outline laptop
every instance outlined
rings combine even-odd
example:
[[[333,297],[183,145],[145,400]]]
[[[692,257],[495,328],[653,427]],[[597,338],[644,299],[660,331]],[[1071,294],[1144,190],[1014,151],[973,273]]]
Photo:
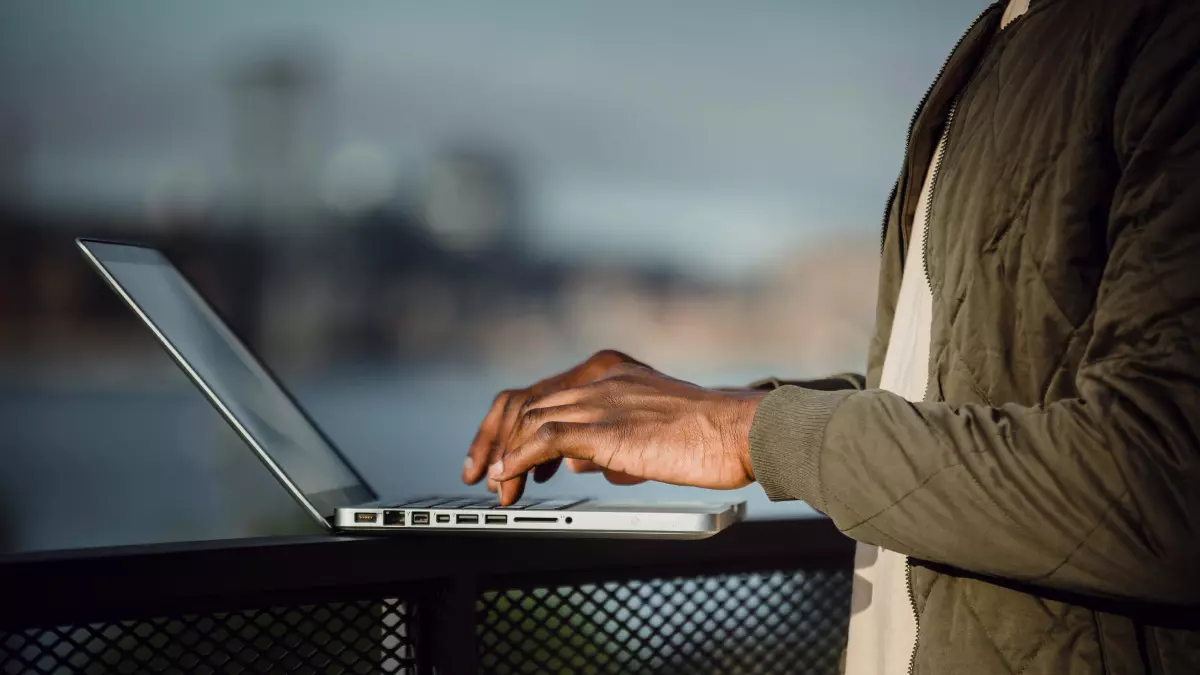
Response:
[[[507,533],[666,538],[703,538],[714,534],[745,517],[745,502],[615,502],[584,499],[526,499],[502,508],[494,497],[430,495],[388,496],[379,494],[311,419],[281,383],[235,334],[184,276],[160,251],[146,246],[79,238],[77,244],[89,262],[150,330],[173,359],[261,461],[307,513],[327,531],[397,533],[418,531]]]

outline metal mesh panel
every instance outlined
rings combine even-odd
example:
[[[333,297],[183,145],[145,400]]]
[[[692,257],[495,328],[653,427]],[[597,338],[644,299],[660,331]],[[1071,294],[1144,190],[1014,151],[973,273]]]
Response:
[[[477,632],[482,672],[503,675],[518,673],[720,673],[725,674],[836,673],[848,625],[851,582],[850,570],[812,570],[595,584],[487,592],[477,602]]]
[[[144,621],[118,621],[0,633],[0,674],[11,675],[30,673],[153,673],[219,675],[250,673],[288,673],[331,675],[367,673],[415,673],[412,634],[408,606],[399,600],[373,600],[158,618]]]

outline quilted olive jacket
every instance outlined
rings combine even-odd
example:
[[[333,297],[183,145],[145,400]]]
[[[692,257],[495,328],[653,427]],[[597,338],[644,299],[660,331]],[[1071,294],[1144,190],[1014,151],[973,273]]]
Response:
[[[920,635],[911,666],[917,674],[1200,674],[1200,222],[1200,0],[1034,0],[1028,12],[997,34],[1002,2],[984,11],[956,48],[913,120],[906,159],[885,218],[876,331],[863,390],[780,385],[762,401],[750,436],[755,477],[772,499],[802,499],[829,516],[847,536],[909,555],[911,592]],[[912,403],[877,387],[906,258],[922,254],[934,301],[929,386],[923,402]],[[936,162],[925,250],[911,250],[914,213],[922,179]],[[942,130],[948,129],[944,154],[933,157]]]

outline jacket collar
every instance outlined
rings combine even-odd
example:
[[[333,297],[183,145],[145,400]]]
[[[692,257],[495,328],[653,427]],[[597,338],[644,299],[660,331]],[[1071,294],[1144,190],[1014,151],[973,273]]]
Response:
[[[904,241],[909,241],[920,187],[929,168],[952,103],[977,67],[997,31],[1006,3],[1002,0],[990,5],[968,31],[948,59],[941,75],[933,85],[922,109],[918,112],[913,125],[901,188],[900,197],[902,206],[901,223]],[[1029,11],[1041,3],[1037,0],[1031,0]]]

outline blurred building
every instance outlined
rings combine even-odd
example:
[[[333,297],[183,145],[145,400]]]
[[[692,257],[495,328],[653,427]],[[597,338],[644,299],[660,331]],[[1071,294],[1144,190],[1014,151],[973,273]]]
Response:
[[[230,103],[231,158],[232,164],[234,222],[250,222],[259,227],[275,227],[293,231],[312,219],[316,212],[320,163],[328,153],[325,143],[329,136],[329,105],[326,88],[327,69],[318,51],[306,45],[292,43],[263,49],[235,63],[227,80]]]
[[[522,211],[520,178],[511,158],[482,144],[476,145],[466,144],[449,150],[436,158],[429,170],[421,199],[422,222],[438,243],[446,249],[472,256],[519,256],[526,246],[525,217]]]

